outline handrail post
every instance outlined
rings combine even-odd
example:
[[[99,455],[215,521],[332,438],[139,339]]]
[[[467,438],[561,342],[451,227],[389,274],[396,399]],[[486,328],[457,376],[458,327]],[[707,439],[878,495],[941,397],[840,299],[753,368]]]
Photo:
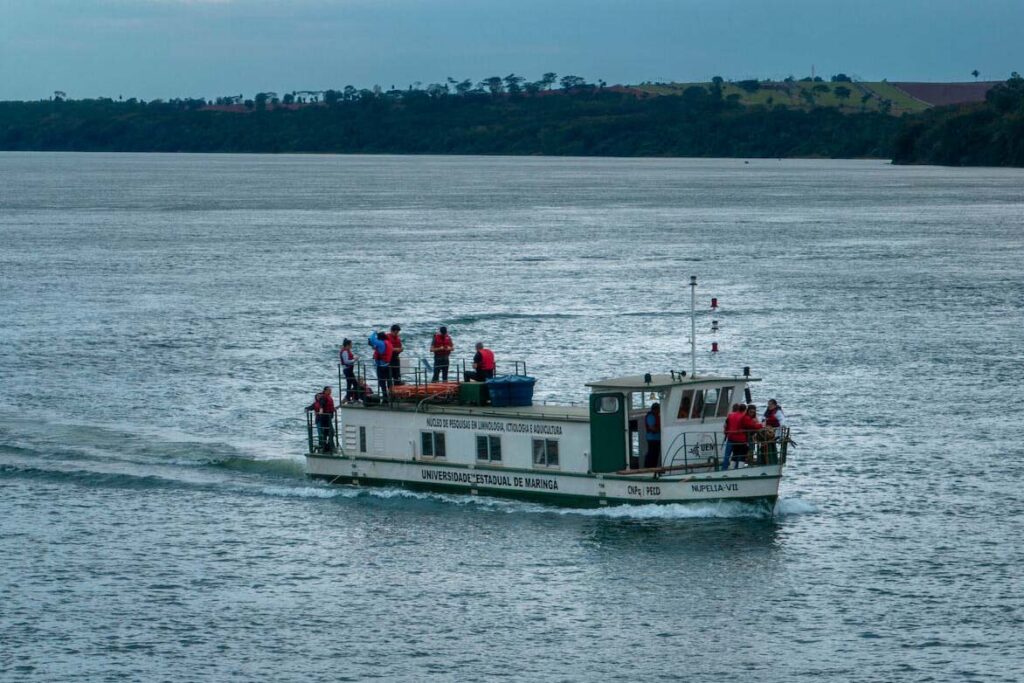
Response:
[[[333,435],[332,436],[334,451],[339,454],[340,450],[339,427],[338,412],[340,412],[336,410],[333,417],[334,423]]]
[[[313,416],[312,412],[306,411],[307,423],[307,430],[308,450],[309,454],[314,452],[313,437]]]

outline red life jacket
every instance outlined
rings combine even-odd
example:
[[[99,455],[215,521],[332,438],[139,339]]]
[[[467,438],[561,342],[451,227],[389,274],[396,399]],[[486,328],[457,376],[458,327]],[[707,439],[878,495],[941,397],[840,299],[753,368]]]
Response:
[[[776,428],[780,426],[780,422],[776,416],[776,412],[778,411],[778,408],[766,410],[764,418],[765,420],[765,424],[773,428]]]
[[[481,356],[480,365],[480,370],[495,370],[495,361],[493,352],[489,349],[483,348],[479,352]]]
[[[452,342],[449,335],[445,335],[435,334],[433,338],[432,346],[439,349],[433,353],[437,355],[442,356],[449,356],[451,352],[448,348],[452,346]]]
[[[321,414],[335,414],[335,405],[331,396],[321,395],[318,404],[318,409]]]
[[[384,339],[385,351],[382,353],[375,348],[374,350],[373,357],[375,361],[383,361],[384,365],[390,363],[393,353],[393,347],[389,339]]]
[[[764,426],[759,421],[745,413],[742,415],[739,423],[739,427],[742,432],[743,438],[746,439],[751,432],[762,430]]]
[[[387,340],[391,345],[393,350],[392,351],[393,354],[399,354],[403,351],[403,347],[402,342],[400,336],[396,333],[387,333]]]
[[[742,430],[741,423],[746,414],[738,412],[732,412],[726,417],[724,428],[725,435],[728,440],[734,443],[746,443],[746,436]]]

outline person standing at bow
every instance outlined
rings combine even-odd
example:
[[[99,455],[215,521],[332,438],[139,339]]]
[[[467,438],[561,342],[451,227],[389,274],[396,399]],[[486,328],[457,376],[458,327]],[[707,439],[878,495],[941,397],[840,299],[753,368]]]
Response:
[[[776,430],[786,425],[786,417],[781,407],[775,399],[768,399],[767,406],[763,417],[764,425],[772,428]]]
[[[733,454],[745,456],[747,449],[745,436],[740,425],[746,411],[746,405],[738,403],[732,405],[732,412],[725,418],[724,429],[725,442],[723,459],[721,466],[722,471],[728,470]]]
[[[446,326],[441,326],[438,331],[433,337],[430,350],[433,354],[434,360],[434,364],[432,382],[438,382],[440,377],[443,382],[448,382],[449,358],[454,349],[453,341],[449,335]]]
[[[777,445],[782,439],[782,428],[786,426],[786,416],[775,398],[769,400],[763,418],[765,428],[771,430],[770,435],[771,441],[765,444],[766,460],[767,464],[777,464],[778,449]]]

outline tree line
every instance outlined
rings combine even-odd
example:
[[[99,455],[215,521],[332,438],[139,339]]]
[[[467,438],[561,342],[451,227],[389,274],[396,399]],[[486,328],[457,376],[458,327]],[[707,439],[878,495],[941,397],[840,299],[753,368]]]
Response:
[[[1021,147],[1022,79],[1017,75],[991,92],[985,105],[935,109],[921,115],[894,117],[878,112],[843,113],[830,107],[798,108],[742,104],[733,96],[723,97],[722,78],[672,95],[643,96],[632,90],[550,73],[531,83],[517,76],[489,77],[472,84],[468,79],[420,87],[298,91],[279,98],[275,93],[261,93],[249,103],[239,95],[219,100],[226,112],[204,99],[144,100],[70,100],[63,96],[36,102],[0,102],[0,150],[155,151],[160,152],[276,152],[634,156],[893,158],[900,163],[979,163],[1024,165]],[[834,84],[848,81],[841,74],[832,78]]]

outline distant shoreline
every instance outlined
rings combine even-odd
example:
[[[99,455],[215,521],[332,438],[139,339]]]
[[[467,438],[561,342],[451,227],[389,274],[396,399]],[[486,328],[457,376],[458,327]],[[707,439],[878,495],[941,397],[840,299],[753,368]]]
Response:
[[[779,103],[783,90],[815,103],[811,91],[840,102],[850,101],[859,85],[851,82],[767,84],[750,83],[694,85],[659,94],[618,87],[581,89],[528,96],[505,94],[430,95],[423,91],[384,93],[364,91],[325,103],[301,103],[277,107],[265,100],[239,105],[210,105],[201,99],[157,102],[58,99],[34,102],[0,102],[0,151],[307,154],[374,154],[646,158],[823,159],[891,159],[893,163],[988,166],[1024,166],[1024,143],[1017,119],[1024,110],[1024,80],[1016,75],[1003,85],[976,84],[986,100],[892,116],[892,100],[885,100],[873,111],[867,105],[879,98],[865,89],[860,97],[861,110],[852,110],[844,104],[800,107]],[[747,102],[729,89],[741,89],[749,95]]]

